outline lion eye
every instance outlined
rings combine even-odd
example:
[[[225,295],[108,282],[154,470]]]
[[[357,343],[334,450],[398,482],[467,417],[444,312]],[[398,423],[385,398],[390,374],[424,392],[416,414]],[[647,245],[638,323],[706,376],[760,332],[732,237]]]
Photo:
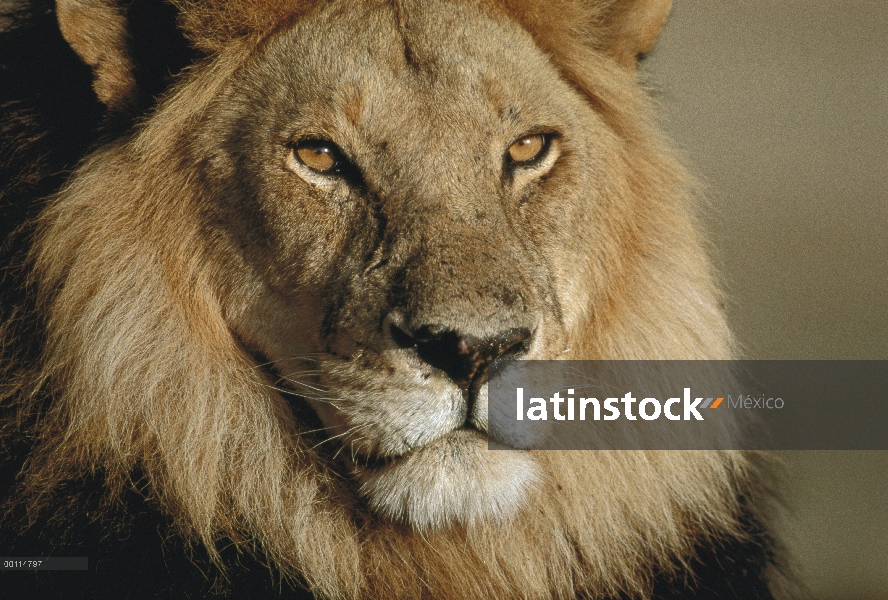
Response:
[[[311,170],[323,174],[330,174],[336,172],[342,160],[341,154],[336,145],[331,142],[323,140],[308,140],[299,142],[293,151],[300,162]]]
[[[508,155],[510,162],[514,165],[525,165],[533,162],[542,156],[547,145],[547,139],[545,135],[541,134],[534,134],[522,137],[513,143],[508,150]]]

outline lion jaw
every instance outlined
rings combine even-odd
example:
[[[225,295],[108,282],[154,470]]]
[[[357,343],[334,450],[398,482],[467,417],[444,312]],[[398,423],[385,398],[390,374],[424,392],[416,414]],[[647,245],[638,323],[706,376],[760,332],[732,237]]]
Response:
[[[388,519],[405,523],[420,531],[440,529],[456,525],[471,527],[487,522],[503,523],[512,518],[526,503],[540,479],[539,467],[528,452],[507,450],[488,451],[486,435],[474,429],[460,428],[409,454],[393,459],[378,467],[355,466],[355,474],[361,485],[360,490],[374,512]]]

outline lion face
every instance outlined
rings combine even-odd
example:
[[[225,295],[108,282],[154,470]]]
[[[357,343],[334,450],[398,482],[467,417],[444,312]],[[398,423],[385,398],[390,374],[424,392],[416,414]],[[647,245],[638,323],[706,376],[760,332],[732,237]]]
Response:
[[[212,192],[225,212],[217,231],[242,250],[236,268],[254,274],[228,311],[232,328],[244,343],[272,363],[283,384],[309,400],[343,451],[371,505],[384,514],[420,526],[509,514],[535,479],[536,467],[526,454],[486,453],[487,369],[492,361],[506,357],[559,358],[566,350],[584,300],[575,288],[594,241],[594,191],[607,133],[585,100],[563,80],[525,31],[469,8],[433,5],[402,23],[392,7],[343,9],[334,5],[277,35],[234,78],[210,110],[195,146]],[[363,48],[361,53],[339,51],[347,46]]]

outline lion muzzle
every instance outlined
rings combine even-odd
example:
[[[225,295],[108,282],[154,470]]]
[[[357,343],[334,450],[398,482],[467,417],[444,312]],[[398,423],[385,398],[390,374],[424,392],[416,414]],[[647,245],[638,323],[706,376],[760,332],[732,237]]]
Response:
[[[391,322],[388,332],[392,340],[403,348],[415,348],[420,357],[425,362],[443,371],[461,388],[470,392],[479,385],[486,382],[488,366],[495,360],[505,356],[518,357],[526,351],[533,333],[529,327],[513,327],[486,337],[478,337],[471,335],[461,335],[459,332],[441,325],[423,325],[414,331],[408,332]]]

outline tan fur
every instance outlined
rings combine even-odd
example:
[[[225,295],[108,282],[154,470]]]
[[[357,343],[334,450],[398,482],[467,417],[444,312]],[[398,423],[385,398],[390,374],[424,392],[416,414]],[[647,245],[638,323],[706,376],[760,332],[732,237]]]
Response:
[[[341,257],[362,244],[358,196],[308,186],[284,167],[285,149],[267,151],[256,174],[273,200],[246,210],[239,204],[255,197],[237,188],[238,161],[223,157],[241,91],[275,72],[264,61],[286,46],[291,27],[320,27],[331,36],[329,61],[366,52],[357,33],[353,48],[330,27],[367,3],[352,3],[348,10],[243,1],[181,4],[188,33],[212,56],[190,71],[132,138],[108,145],[89,157],[41,215],[32,271],[47,334],[45,352],[20,408],[27,415],[43,392],[54,399],[33,432],[40,440],[25,481],[36,497],[83,471],[102,470],[117,490],[138,465],[150,481],[150,491],[186,536],[213,548],[222,537],[264,552],[285,575],[303,580],[323,598],[573,598],[578,590],[594,597],[647,594],[654,574],[688,562],[692,546],[710,536],[737,534],[738,494],[751,494],[757,477],[747,457],[737,452],[481,452],[479,442],[443,432],[414,443],[385,429],[407,409],[404,398],[425,398],[400,363],[386,363],[370,324],[389,308],[366,296],[350,280],[324,289]],[[568,99],[560,111],[575,129],[565,131],[559,162],[582,173],[553,172],[546,203],[530,200],[528,236],[534,237],[550,290],[562,311],[529,292],[519,300],[543,316],[532,354],[538,358],[723,359],[732,356],[732,344],[692,212],[694,185],[652,125],[650,103],[626,57],[649,49],[649,32],[617,50],[603,40],[629,25],[612,20],[643,9],[564,0],[562,12],[548,2],[460,3],[400,2],[391,15],[413,51],[387,54],[395,81],[409,72],[435,73],[437,56],[428,23],[459,23],[466,13],[468,39],[492,31],[524,59],[485,72],[489,102],[517,102],[513,76],[529,68],[542,83],[528,82],[528,94],[547,88]],[[487,197],[484,160],[466,156],[449,139],[480,128],[472,115],[488,110],[460,95],[374,117],[374,89],[388,89],[383,68],[371,65],[358,94],[323,94],[308,107],[317,114],[341,101],[346,121],[383,131],[421,132],[415,143],[437,143],[444,157],[433,169],[407,135],[391,138],[389,162],[422,175],[418,180],[365,176],[374,194],[402,211],[439,190],[465,190],[464,197]],[[492,218],[455,201],[445,220],[406,224],[425,245],[419,261],[436,286],[417,295],[427,310],[468,330],[483,331],[482,303],[507,320],[513,312],[477,290],[509,284],[508,273],[528,273],[496,248],[513,243]],[[347,464],[352,449],[413,461],[415,472],[393,466],[394,479],[364,478]],[[307,397],[334,433],[357,423],[360,431],[329,442],[296,417],[281,384]],[[447,512],[449,504],[396,503],[384,493],[449,492],[472,506]],[[321,305],[338,292],[346,306],[334,314],[349,327],[321,344]],[[505,466],[528,472],[502,484],[517,486],[507,495],[489,480]],[[389,4],[378,3],[364,20],[369,28],[384,26]],[[448,448],[454,467],[440,462],[428,448]],[[380,401],[367,406],[355,400],[381,386]],[[453,489],[434,486],[451,476],[465,477]],[[455,489],[477,476],[477,495]],[[374,189],[377,181],[396,181],[401,187]],[[430,380],[448,395],[452,389],[435,375]],[[390,262],[414,266],[391,249]],[[282,382],[260,366],[271,360]],[[269,103],[281,102],[273,86],[267,87]],[[324,347],[353,358],[334,360]],[[395,399],[397,385],[410,393]]]

